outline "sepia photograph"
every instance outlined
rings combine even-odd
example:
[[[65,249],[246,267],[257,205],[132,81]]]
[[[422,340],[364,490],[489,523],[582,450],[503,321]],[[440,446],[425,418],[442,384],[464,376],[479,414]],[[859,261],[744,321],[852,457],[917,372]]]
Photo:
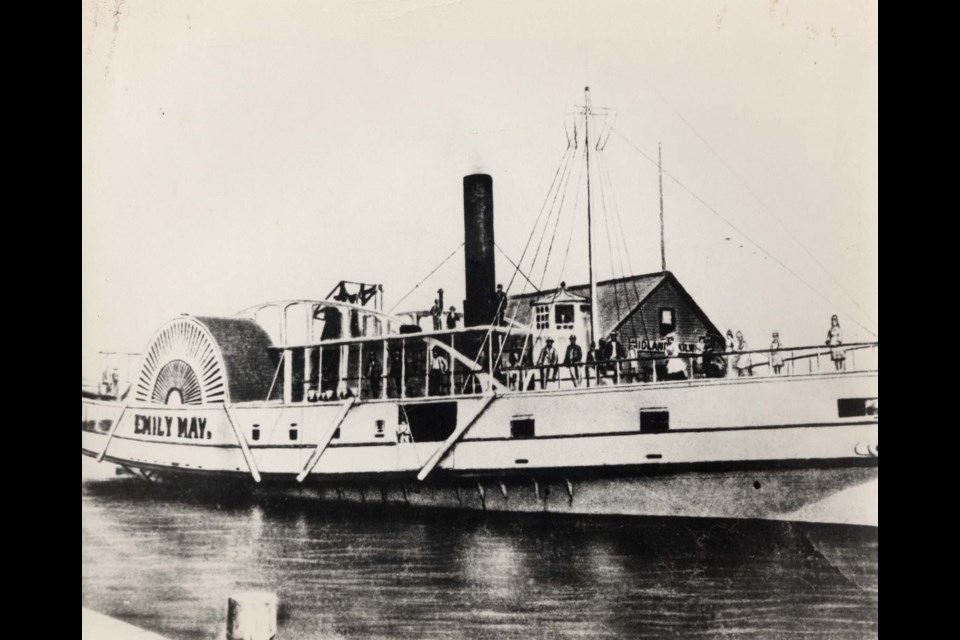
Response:
[[[88,639],[217,640],[435,638],[876,638],[878,627],[878,3],[867,1],[742,0],[738,2],[426,0],[82,0],[82,637]]]

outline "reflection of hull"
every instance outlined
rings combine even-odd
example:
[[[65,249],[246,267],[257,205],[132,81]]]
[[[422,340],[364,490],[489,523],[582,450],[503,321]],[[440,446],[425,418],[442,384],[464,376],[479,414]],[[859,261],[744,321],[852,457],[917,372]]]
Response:
[[[332,500],[373,501],[439,507],[536,512],[775,519],[878,525],[878,417],[838,418],[838,399],[877,397],[877,373],[849,374],[631,385],[585,390],[507,393],[490,404],[424,483],[415,478],[448,435],[437,421],[447,420],[452,430],[477,414],[485,399],[478,397],[368,401],[351,407],[343,403],[243,403],[181,407],[130,404],[125,411],[116,403],[84,401],[82,452],[95,456],[105,448],[114,421],[123,416],[109,445],[106,460],[168,476],[200,475],[253,484],[251,464],[264,479],[258,489],[300,492]],[[397,442],[406,419],[417,433],[415,418],[426,407],[432,407],[419,433],[432,434],[431,441]],[[642,411],[669,412],[669,426],[665,432],[643,432],[639,424]],[[338,435],[311,465],[325,434],[342,414]],[[533,436],[516,437],[512,422],[534,419]],[[251,461],[244,456],[238,434],[249,444]],[[294,479],[306,470],[303,484]]]

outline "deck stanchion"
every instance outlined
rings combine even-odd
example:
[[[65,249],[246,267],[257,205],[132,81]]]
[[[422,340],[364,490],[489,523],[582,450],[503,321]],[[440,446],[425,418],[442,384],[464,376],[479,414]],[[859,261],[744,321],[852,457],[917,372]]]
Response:
[[[322,454],[343,422],[346,416],[355,403],[356,397],[350,397],[346,401],[340,412],[332,423],[322,435],[316,447],[309,457],[307,462],[297,478],[297,482],[302,482],[308,476],[319,460]]]
[[[241,430],[238,422],[231,413],[231,407],[224,405],[224,409],[228,420],[234,432],[236,438],[241,448],[242,453],[251,474],[255,482],[261,482],[261,477],[249,446]]]
[[[125,404],[115,422],[114,422],[108,435],[107,440],[103,448],[97,458],[97,463],[102,462],[106,454],[108,448],[112,440],[127,409],[127,405]]]
[[[422,467],[417,476],[418,480],[424,481],[441,461],[442,461],[450,450],[456,443],[486,410],[497,397],[495,393],[487,396],[481,403],[474,415],[457,427],[451,435],[447,438]]]

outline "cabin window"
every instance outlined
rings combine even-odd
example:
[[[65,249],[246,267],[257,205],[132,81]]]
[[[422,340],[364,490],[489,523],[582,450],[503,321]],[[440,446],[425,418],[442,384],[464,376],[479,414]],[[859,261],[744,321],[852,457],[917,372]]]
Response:
[[[668,334],[675,330],[676,326],[674,309],[670,308],[660,308],[659,313],[660,332],[662,336]]]
[[[259,424],[254,424],[251,433],[251,439],[254,441],[260,441],[260,433],[261,433]]]
[[[298,431],[296,423],[291,423],[289,430],[289,440],[296,441],[298,437]]]
[[[515,418],[511,420],[511,437],[518,439],[527,439],[535,437],[535,421],[533,418],[525,417],[523,418]]]
[[[385,435],[385,420],[376,420],[376,429],[375,438],[383,438]]]
[[[544,329],[549,328],[549,308],[544,305],[535,307],[535,329]]]
[[[878,418],[878,398],[842,398],[837,400],[838,414],[839,418],[862,417],[874,417]]]
[[[569,304],[555,305],[555,313],[556,329],[572,329],[574,326],[574,306]]]
[[[640,414],[640,433],[662,433],[669,430],[669,411],[662,409],[641,409]]]

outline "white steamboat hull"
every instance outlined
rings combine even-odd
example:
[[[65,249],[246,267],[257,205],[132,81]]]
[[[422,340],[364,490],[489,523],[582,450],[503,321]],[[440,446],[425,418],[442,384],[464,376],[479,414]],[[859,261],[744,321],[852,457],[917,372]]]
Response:
[[[95,457],[106,448],[105,460],[167,477],[207,476],[255,484],[237,435],[244,437],[261,482],[258,491],[300,494],[324,500],[499,511],[638,516],[771,519],[878,526],[878,417],[838,417],[838,399],[877,398],[877,374],[873,373],[733,381],[721,380],[624,386],[607,389],[511,393],[492,402],[424,483],[415,478],[442,442],[397,442],[398,406],[455,405],[459,424],[476,414],[485,399],[378,401],[357,404],[343,421],[340,436],[323,449],[314,467],[309,466],[325,433],[344,408],[342,403],[285,405],[263,403],[192,407],[128,406],[93,401],[84,403],[82,453]],[[669,429],[655,433],[640,431],[639,411],[658,410],[669,412]],[[510,422],[528,418],[536,421],[532,437],[517,438]],[[303,483],[295,478],[307,470]]]

